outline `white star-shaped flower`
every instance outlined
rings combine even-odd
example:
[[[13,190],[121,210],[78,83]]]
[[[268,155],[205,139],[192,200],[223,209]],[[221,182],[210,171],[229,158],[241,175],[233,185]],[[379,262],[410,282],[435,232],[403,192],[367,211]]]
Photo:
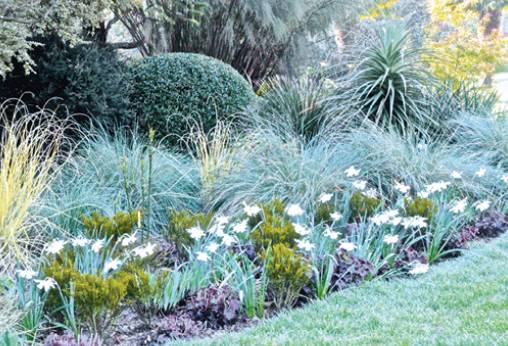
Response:
[[[96,241],[92,244],[92,251],[96,253],[99,253],[102,248],[104,247],[105,241],[101,239]]]
[[[197,256],[196,257],[198,261],[205,262],[205,263],[209,261],[210,260],[210,256],[207,253],[203,252],[196,252]]]
[[[123,236],[121,240],[121,244],[123,247],[127,247],[135,243],[136,243],[137,239],[136,233],[132,234],[130,234]]]
[[[467,206],[467,198],[465,198],[455,203],[453,207],[451,209],[452,213],[456,214],[463,213],[465,210]]]
[[[357,247],[354,243],[350,242],[344,242],[340,244],[339,249],[344,250],[349,252],[353,251]]]
[[[213,242],[211,243],[207,246],[207,250],[211,253],[216,253],[217,249],[218,251],[219,245],[217,243]]]
[[[108,261],[106,262],[104,266],[104,272],[107,273],[110,271],[112,271],[116,270],[120,267],[122,263],[121,260],[117,259],[112,259],[114,260]]]
[[[477,202],[475,205],[475,209],[478,211],[483,212],[490,208],[491,202],[487,200],[485,200],[483,201]]]
[[[140,246],[132,250],[135,256],[136,256],[142,259],[152,255],[156,252],[155,251],[156,245],[151,243],[148,244],[144,246]]]
[[[482,167],[474,174],[478,177],[484,177],[486,174],[486,168]]]
[[[367,181],[363,180],[358,180],[353,182],[353,187],[356,189],[363,191],[367,186]]]
[[[204,237],[205,233],[199,226],[194,226],[194,227],[187,229],[187,231],[191,238],[197,240],[202,239],[200,238]]]
[[[411,187],[408,185],[403,184],[399,182],[395,182],[394,187],[394,189],[402,193],[402,194],[406,194],[410,191]]]
[[[37,284],[37,288],[41,290],[44,290],[44,292],[48,292],[49,291],[57,286],[57,282],[52,278],[48,278],[50,277],[47,278],[43,280],[35,280],[33,281]]]
[[[503,178],[501,178],[504,183],[508,184],[508,174],[506,174],[501,177]]]
[[[413,216],[415,217],[411,217],[403,218],[401,223],[405,229],[414,228],[426,228],[427,226],[427,219],[423,217],[419,216]]]
[[[384,224],[390,224],[392,220],[398,217],[398,210],[394,210],[390,209],[382,213],[375,215],[371,218],[371,220],[375,225],[380,226]]]
[[[334,212],[330,214],[331,219],[334,221],[338,221],[342,219],[342,214],[338,212]]]
[[[304,212],[300,205],[296,204],[290,204],[287,208],[286,212],[289,216],[294,217],[300,216],[304,214]]]
[[[81,237],[77,237],[72,240],[71,243],[73,247],[84,247],[90,243],[91,241],[88,239]]]
[[[397,243],[399,240],[399,236],[397,235],[385,235],[383,239],[384,242],[389,245],[393,245]]]
[[[244,208],[244,212],[250,217],[256,216],[258,214],[262,211],[260,207],[256,205],[248,205],[244,202],[243,201]]]
[[[233,232],[236,233],[243,233],[247,231],[248,227],[248,219],[246,219],[241,222],[234,225],[233,228]]]
[[[56,254],[60,253],[63,249],[66,243],[66,241],[62,240],[54,240],[46,247],[46,251],[51,254]]]
[[[310,251],[315,247],[314,244],[313,244],[306,240],[296,240],[297,246],[301,249],[305,251]]]
[[[16,270],[17,275],[22,278],[28,280],[29,280],[37,276],[38,273],[32,270],[28,269],[26,270]]]
[[[319,200],[322,203],[326,203],[330,201],[333,197],[333,194],[329,193],[325,193],[320,195]]]
[[[310,234],[310,230],[306,227],[303,225],[297,223],[293,223],[293,225],[295,232],[302,236],[306,236],[306,235]]]
[[[459,171],[452,171],[450,175],[452,178],[457,180],[458,179],[462,179],[462,175],[463,173]]]
[[[224,245],[229,247],[230,246],[236,242],[236,238],[230,235],[226,234],[225,233],[222,239],[222,242]]]
[[[327,227],[323,233],[323,235],[333,240],[337,240],[339,236],[339,233],[335,231],[334,231],[329,227]]]
[[[359,175],[361,170],[359,169],[357,169],[353,166],[352,166],[345,170],[346,177],[355,177]]]

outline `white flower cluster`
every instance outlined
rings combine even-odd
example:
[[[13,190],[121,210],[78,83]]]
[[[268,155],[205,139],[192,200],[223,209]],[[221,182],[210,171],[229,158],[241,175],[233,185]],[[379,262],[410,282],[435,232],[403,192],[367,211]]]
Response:
[[[455,203],[454,205],[451,209],[452,213],[457,214],[463,213],[465,210],[467,206],[467,198],[465,198]]]
[[[289,204],[286,210],[287,215],[291,217],[296,217],[301,216],[304,214],[304,210],[301,208],[299,204]]]
[[[394,187],[395,190],[398,191],[403,194],[407,194],[410,192],[411,188],[409,185],[406,185],[399,182],[395,182]]]
[[[375,215],[371,218],[371,222],[378,226],[389,224],[395,226],[399,225],[402,221],[402,219],[399,215],[399,211],[397,210],[390,209],[388,210],[387,210],[382,213]]]
[[[370,220],[374,224],[378,226],[387,225],[395,226],[402,225],[405,229],[414,228],[423,228],[427,227],[426,218],[419,216],[407,217],[403,217],[399,216],[399,210],[389,209],[379,214],[372,216]]]
[[[203,251],[197,251],[195,254],[198,261],[206,263],[211,260],[210,254],[215,254],[221,246],[229,247],[238,242],[238,239],[234,236],[225,232],[227,226],[230,222],[229,217],[221,215],[216,218],[214,224],[206,231],[202,229],[200,225],[197,225],[187,229],[187,232],[192,239],[199,241],[207,236],[217,239],[212,240],[204,247]],[[247,218],[237,223],[231,225],[231,231],[236,234],[244,233],[248,231],[248,225],[249,219]],[[243,203],[244,207],[244,211],[247,216],[252,217],[258,215],[262,210],[256,205],[250,205]],[[220,239],[220,244],[214,240]]]
[[[384,243],[388,244],[389,245],[393,245],[397,244],[399,240],[399,236],[397,235],[393,235],[389,234],[391,235],[385,235],[383,239]]]
[[[419,229],[428,227],[427,226],[427,220],[425,217],[417,216],[412,216],[414,217],[409,217],[403,218],[401,223],[404,228],[406,229],[415,228]]]
[[[450,182],[440,181],[439,182],[433,183],[426,186],[424,191],[422,191],[417,195],[420,197],[424,198],[428,198],[431,194],[441,192],[447,189],[451,184]]]
[[[56,287],[57,283],[53,278],[49,277],[48,277],[44,279],[36,279],[34,278],[38,276],[38,273],[30,269],[27,269],[23,270],[17,270],[16,273],[18,277],[26,280],[33,280],[35,282],[38,289],[47,292]]]
[[[262,211],[260,207],[256,205],[249,205],[244,202],[243,201],[244,208],[244,212],[248,215],[246,216],[252,217],[257,215]]]

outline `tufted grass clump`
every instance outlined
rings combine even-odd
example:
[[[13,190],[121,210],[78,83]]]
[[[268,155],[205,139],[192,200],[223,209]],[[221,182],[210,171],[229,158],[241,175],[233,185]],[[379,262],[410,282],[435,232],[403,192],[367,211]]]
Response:
[[[503,175],[503,171],[491,164],[488,155],[479,155],[469,152],[466,145],[451,144],[444,141],[433,141],[427,136],[408,131],[402,135],[396,131],[381,129],[370,124],[350,131],[342,136],[343,150],[353,157],[362,158],[357,164],[363,171],[369,172],[369,176],[378,187],[388,196],[399,195],[394,189],[394,181],[403,182],[411,187],[412,191],[423,191],[428,183],[439,181],[450,181],[452,171],[462,172],[463,179],[454,181],[454,187],[463,194],[477,199],[490,198],[498,191],[499,177]],[[482,166],[488,170],[488,174],[480,180],[474,175]]]
[[[169,151],[161,144],[154,143],[152,145],[138,133],[129,133],[119,129],[114,136],[99,131],[85,140],[75,154],[64,166],[62,172],[53,183],[50,191],[44,195],[42,202],[42,213],[61,228],[74,233],[82,227],[81,214],[87,215],[95,211],[105,215],[112,215],[121,210],[130,212],[134,210],[144,211],[143,228],[157,230],[167,225],[167,209],[185,209],[194,210],[199,209],[200,203],[199,199],[200,183],[199,171],[190,157]],[[150,218],[146,212],[150,204]]]
[[[41,197],[51,183],[58,168],[58,163],[65,160],[61,148],[68,143],[64,134],[67,125],[64,121],[58,120],[51,111],[43,109],[35,113],[29,113],[26,107],[21,101],[11,100],[0,105],[0,234],[0,252],[2,259],[0,266],[0,274],[5,271],[11,271],[13,266],[17,261],[26,264],[30,262],[31,258],[30,248],[36,247],[42,235],[42,230],[47,220],[37,217],[33,211]]]

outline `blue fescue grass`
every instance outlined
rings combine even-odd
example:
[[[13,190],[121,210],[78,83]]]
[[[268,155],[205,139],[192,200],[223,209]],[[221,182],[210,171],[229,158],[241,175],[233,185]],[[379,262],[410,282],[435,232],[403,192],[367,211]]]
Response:
[[[81,214],[96,210],[110,215],[117,211],[125,211],[136,209],[146,210],[147,202],[150,197],[151,215],[149,229],[156,230],[167,224],[168,212],[170,208],[198,210],[200,203],[200,181],[198,169],[189,157],[181,154],[172,153],[163,147],[157,145],[153,146],[152,175],[149,180],[149,144],[138,135],[118,132],[115,136],[99,134],[85,141],[69,162],[42,201],[42,211],[58,226],[70,232],[78,227]]]
[[[232,168],[218,180],[209,192],[214,207],[232,210],[239,207],[244,200],[250,203],[265,202],[275,198],[301,203],[305,206],[312,205],[321,194],[339,190],[352,182],[343,171],[352,165],[362,170],[358,179],[367,179],[371,187],[375,187],[386,197],[395,196],[394,185],[396,181],[412,186],[413,192],[423,191],[425,185],[440,181],[453,181],[454,185],[461,194],[477,199],[486,198],[498,201],[508,189],[501,180],[505,170],[493,164],[488,154],[478,155],[469,151],[467,144],[452,144],[442,141],[435,141],[415,132],[408,131],[403,135],[393,130],[384,130],[374,126],[365,126],[340,133],[321,132],[308,141],[292,134],[291,128],[286,131],[278,125],[272,127],[265,123],[252,130],[232,152],[233,156],[230,160]],[[451,176],[452,171],[462,172],[463,179],[453,180]],[[486,169],[485,177],[477,177],[476,173],[482,168]]]

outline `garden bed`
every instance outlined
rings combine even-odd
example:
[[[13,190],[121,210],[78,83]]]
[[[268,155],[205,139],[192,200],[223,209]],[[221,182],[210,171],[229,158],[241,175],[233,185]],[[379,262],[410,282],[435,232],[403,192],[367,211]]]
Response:
[[[256,331],[270,332],[266,319],[296,316],[319,307],[332,294],[358,301],[367,289],[402,289],[432,282],[432,266],[437,263],[457,274],[454,265],[480,259],[467,251],[473,241],[503,237],[492,244],[503,244],[508,223],[508,113],[500,109],[497,95],[488,86],[505,42],[485,22],[477,7],[435,1],[432,7],[415,0],[385,1],[219,1],[213,0],[99,1],[83,7],[67,1],[35,1],[29,10],[21,0],[8,0],[0,5],[0,37],[8,37],[0,46],[0,110],[0,345],[43,344],[47,346],[154,345],[191,339],[199,344],[226,333],[225,340],[242,340],[249,336],[268,344]],[[308,339],[292,339],[285,333],[273,343],[307,343],[341,330],[341,321],[331,318],[335,325],[317,319]],[[418,292],[403,292],[408,304],[432,315],[432,309],[442,310],[423,287],[431,306],[423,309],[412,303]],[[120,25],[133,42],[111,42],[110,34]],[[383,326],[379,316],[358,323],[368,330]],[[349,327],[354,312],[337,313]],[[141,53],[139,57],[117,50],[133,46]],[[379,339],[367,338],[368,342],[389,342],[385,330]],[[411,325],[417,338],[423,326]],[[455,325],[458,334],[471,329]],[[401,343],[413,343],[406,332]]]

